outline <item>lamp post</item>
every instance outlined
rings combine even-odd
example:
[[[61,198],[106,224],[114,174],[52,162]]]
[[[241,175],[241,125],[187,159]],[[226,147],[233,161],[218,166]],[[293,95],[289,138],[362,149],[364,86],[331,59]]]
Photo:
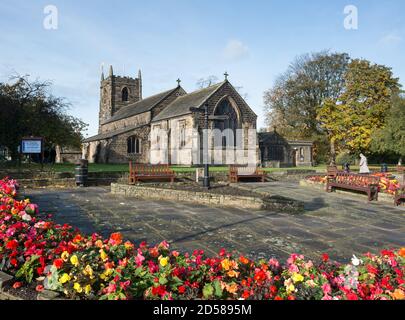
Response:
[[[210,178],[209,174],[208,153],[208,138],[209,120],[212,120],[223,121],[229,118],[228,116],[209,116],[208,111],[208,103],[204,104],[204,109],[196,108],[191,108],[190,111],[198,113],[204,113],[204,126],[205,134],[203,133],[204,140],[203,143],[203,150],[204,172],[203,185],[205,189],[210,189]]]

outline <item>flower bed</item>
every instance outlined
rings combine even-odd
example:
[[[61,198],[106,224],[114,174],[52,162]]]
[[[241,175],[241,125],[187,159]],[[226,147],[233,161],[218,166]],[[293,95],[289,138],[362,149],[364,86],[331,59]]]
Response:
[[[0,182],[0,269],[15,276],[17,280],[13,285],[14,289],[28,283],[33,284],[37,291],[47,289],[62,292],[67,298],[76,299],[271,299],[277,300],[312,299],[336,300],[377,299],[405,299],[405,248],[398,250],[383,250],[380,255],[367,254],[359,258],[353,256],[352,263],[343,266],[332,262],[325,253],[317,264],[305,259],[302,255],[292,254],[283,266],[275,259],[255,261],[223,250],[215,257],[206,257],[203,251],[195,251],[191,254],[172,251],[166,241],[152,247],[143,242],[138,248],[130,242],[124,242],[120,233],[114,233],[107,240],[96,234],[85,236],[71,226],[54,224],[50,216],[42,216],[39,212],[38,207],[27,199],[17,200],[18,185],[16,181],[5,179]]]
[[[398,180],[392,177],[392,175],[388,173],[373,173],[372,176],[380,177],[380,178],[379,192],[388,193],[386,194],[395,195],[400,189],[400,184]],[[319,175],[313,175],[315,176],[311,176],[307,177],[307,180],[313,182],[313,183],[326,184],[327,176]]]

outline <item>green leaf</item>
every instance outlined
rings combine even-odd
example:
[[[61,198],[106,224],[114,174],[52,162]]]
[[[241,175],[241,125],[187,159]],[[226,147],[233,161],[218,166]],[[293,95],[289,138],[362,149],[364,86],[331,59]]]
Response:
[[[212,285],[210,284],[206,284],[203,289],[203,294],[204,298],[208,298],[212,297],[213,293],[214,293],[214,289]]]
[[[216,280],[212,283],[214,284],[215,292],[215,296],[217,297],[221,297],[223,292],[223,290],[222,290],[220,282],[217,280]]]
[[[163,276],[162,275],[159,279],[159,284],[164,285],[169,281]]]

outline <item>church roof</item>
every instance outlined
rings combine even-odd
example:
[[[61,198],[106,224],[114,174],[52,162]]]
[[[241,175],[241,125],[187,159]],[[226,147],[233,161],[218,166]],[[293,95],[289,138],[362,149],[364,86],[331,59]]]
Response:
[[[223,85],[226,81],[220,83],[213,85],[203,89],[198,90],[188,94],[180,96],[176,99],[170,104],[161,112],[157,116],[152,119],[152,122],[158,121],[166,119],[191,113],[190,108],[197,108],[201,107],[204,103],[206,101]]]
[[[311,146],[313,145],[313,141],[305,140],[288,140],[286,139],[276,131],[271,131],[269,132],[258,132],[259,142],[262,143],[266,144],[267,143],[271,143],[279,139],[286,141],[288,144],[293,145],[307,145]]]
[[[139,114],[149,111],[168,96],[175,91],[178,87],[176,88],[156,94],[134,103],[132,103],[124,107],[119,110],[109,119],[102,124],[110,123],[119,120],[123,119]]]
[[[99,134],[85,139],[83,142],[84,143],[111,138],[117,135],[122,134],[129,131],[146,126],[148,124],[144,124],[142,125],[128,126],[124,128],[117,130]]]

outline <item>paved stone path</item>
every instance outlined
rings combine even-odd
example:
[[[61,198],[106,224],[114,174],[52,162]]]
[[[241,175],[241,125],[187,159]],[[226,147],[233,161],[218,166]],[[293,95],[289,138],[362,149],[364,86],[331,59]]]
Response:
[[[348,261],[352,255],[368,252],[376,252],[384,248],[405,246],[405,207],[396,208],[392,205],[377,203],[367,203],[366,199],[356,195],[328,194],[313,189],[301,187],[295,183],[244,184],[243,187],[301,200],[305,202],[306,213],[299,215],[291,215],[287,213],[242,210],[237,208],[211,208],[206,206],[164,201],[150,201],[111,195],[107,187],[93,187],[82,189],[26,189],[24,195],[31,198],[33,202],[38,203],[42,211],[53,213],[56,221],[60,223],[70,223],[86,233],[98,232],[104,236],[119,230],[126,238],[138,244],[144,240],[151,244],[166,240],[170,242],[173,248],[190,252],[194,249],[203,249],[212,254],[216,253],[223,247],[229,250],[236,250],[253,258],[268,258],[273,256],[284,260],[290,253],[298,252],[315,259],[323,252],[328,252],[332,258],[341,262]]]

